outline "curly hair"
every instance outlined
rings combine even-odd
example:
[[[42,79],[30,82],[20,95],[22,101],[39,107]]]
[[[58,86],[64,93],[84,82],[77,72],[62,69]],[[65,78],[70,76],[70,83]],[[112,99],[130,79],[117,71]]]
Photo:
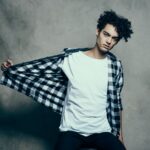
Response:
[[[117,32],[119,36],[119,37],[118,41],[119,40],[123,38],[124,38],[125,42],[128,42],[128,38],[131,38],[131,33],[132,35],[133,31],[131,27],[131,23],[128,19],[118,15],[113,11],[111,10],[109,11],[104,11],[104,13],[100,15],[99,19],[97,21],[97,28],[100,32],[106,25],[106,24],[110,24],[114,26],[115,27],[116,27]]]

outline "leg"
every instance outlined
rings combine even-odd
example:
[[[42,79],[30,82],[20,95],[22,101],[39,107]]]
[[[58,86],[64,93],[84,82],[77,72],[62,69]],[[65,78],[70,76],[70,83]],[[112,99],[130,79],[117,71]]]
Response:
[[[105,133],[93,134],[92,142],[93,140],[92,144],[99,150],[126,150],[124,145],[122,144],[120,140],[111,133],[107,132],[103,132]]]
[[[55,146],[55,150],[79,150],[82,143],[82,139],[79,134],[76,133],[71,131],[67,131],[65,132],[60,132],[58,139]]]

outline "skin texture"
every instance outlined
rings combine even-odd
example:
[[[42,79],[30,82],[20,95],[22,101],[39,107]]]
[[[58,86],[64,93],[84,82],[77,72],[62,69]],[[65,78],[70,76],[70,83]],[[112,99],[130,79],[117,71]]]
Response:
[[[112,49],[118,42],[118,39],[119,37],[115,27],[113,25],[109,24],[107,24],[100,32],[97,28],[96,33],[96,42],[95,47],[88,51],[84,52],[86,54],[89,56],[90,56],[97,59],[101,59],[105,58],[106,53]]]
[[[1,69],[2,71],[8,68],[13,65],[13,64],[12,60],[8,59],[6,61],[1,64]]]

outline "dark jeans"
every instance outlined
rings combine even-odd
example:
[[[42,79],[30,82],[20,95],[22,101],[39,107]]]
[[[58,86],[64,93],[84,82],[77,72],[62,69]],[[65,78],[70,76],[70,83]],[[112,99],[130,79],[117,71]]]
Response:
[[[101,133],[92,134],[92,135],[86,137],[79,134],[75,132],[71,131],[68,131],[64,132],[60,132],[58,138],[58,139],[55,146],[55,150],[81,150],[79,149],[84,147],[90,148],[94,148],[98,150],[125,150],[125,148],[121,141],[111,133],[107,132]]]

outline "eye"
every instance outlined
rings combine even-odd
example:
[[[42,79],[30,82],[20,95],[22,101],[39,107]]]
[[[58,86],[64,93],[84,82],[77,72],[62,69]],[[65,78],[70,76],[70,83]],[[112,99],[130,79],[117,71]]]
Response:
[[[107,37],[109,36],[109,34],[105,32],[102,33]]]
[[[117,42],[118,40],[118,38],[116,37],[112,39],[114,40],[113,41]]]

